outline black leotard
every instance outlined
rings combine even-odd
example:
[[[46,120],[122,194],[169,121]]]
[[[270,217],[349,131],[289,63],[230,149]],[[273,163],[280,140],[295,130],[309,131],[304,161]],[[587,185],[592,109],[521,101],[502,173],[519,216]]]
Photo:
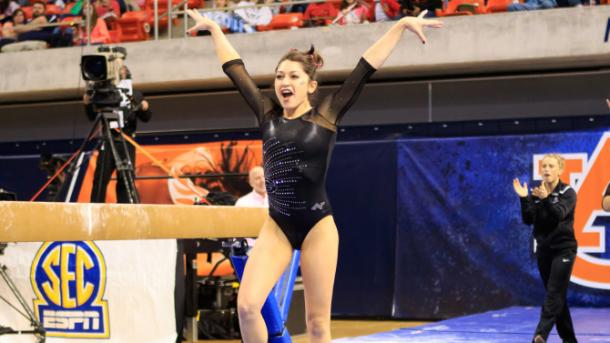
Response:
[[[269,212],[271,217],[285,234],[294,249],[300,249],[305,237],[317,222],[332,213],[325,189],[325,181],[328,164],[336,136],[336,125],[356,99],[365,83],[375,70],[366,60],[361,59],[358,64],[338,91],[323,98],[319,104],[303,115],[295,119],[287,119],[283,117],[283,109],[276,100],[261,93],[245,69],[242,60],[238,59],[225,62],[223,68],[257,116],[263,139],[263,153],[265,180],[269,199]]]

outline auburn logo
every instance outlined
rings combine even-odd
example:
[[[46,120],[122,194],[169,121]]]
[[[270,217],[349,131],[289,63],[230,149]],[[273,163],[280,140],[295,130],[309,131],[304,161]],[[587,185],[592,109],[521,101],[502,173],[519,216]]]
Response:
[[[586,153],[570,154],[561,154],[566,160],[565,170],[561,176],[562,181],[571,185],[577,193],[577,200],[574,225],[575,235],[578,242],[578,251],[572,275],[571,281],[583,286],[600,289],[610,289],[610,259],[595,256],[606,252],[606,225],[610,225],[610,214],[602,210],[601,205],[603,195],[607,185],[610,181],[610,133],[604,133],[592,155],[588,158]],[[541,180],[538,167],[544,154],[534,155],[534,179]]]

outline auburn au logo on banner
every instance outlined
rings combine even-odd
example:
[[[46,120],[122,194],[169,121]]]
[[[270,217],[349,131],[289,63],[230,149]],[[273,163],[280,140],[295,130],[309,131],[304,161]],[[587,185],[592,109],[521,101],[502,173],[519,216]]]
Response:
[[[36,254],[32,264],[30,277],[36,298],[34,302],[34,310],[37,317],[47,331],[47,336],[54,337],[85,338],[109,338],[108,308],[107,301],[103,300],[106,278],[106,268],[103,256],[97,246],[92,242],[52,242],[44,243]]]
[[[610,259],[598,256],[606,251],[606,224],[610,224],[610,214],[602,210],[601,205],[603,195],[610,180],[610,133],[604,133],[592,155],[588,159],[586,153],[572,154],[561,154],[566,160],[566,166],[561,178],[565,183],[570,183],[577,193],[577,203],[575,211],[575,220],[574,225],[575,235],[578,242],[578,252],[573,271],[571,281],[583,286],[600,289],[610,289]],[[538,166],[544,154],[534,155],[534,178],[540,180]]]

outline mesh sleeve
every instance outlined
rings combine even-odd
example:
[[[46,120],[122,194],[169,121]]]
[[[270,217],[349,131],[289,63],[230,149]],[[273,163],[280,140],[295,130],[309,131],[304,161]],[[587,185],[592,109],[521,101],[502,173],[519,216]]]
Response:
[[[243,61],[240,59],[236,59],[227,62],[223,64],[223,70],[237,88],[239,92],[246,101],[248,105],[254,112],[258,120],[259,124],[262,123],[264,115],[273,108],[273,102],[270,97],[263,94],[256,85],[246,70]]]
[[[362,57],[357,65],[339,89],[335,92],[325,97],[321,102],[319,108],[319,112],[331,123],[337,125],[344,115],[357,99],[366,82],[376,70]]]

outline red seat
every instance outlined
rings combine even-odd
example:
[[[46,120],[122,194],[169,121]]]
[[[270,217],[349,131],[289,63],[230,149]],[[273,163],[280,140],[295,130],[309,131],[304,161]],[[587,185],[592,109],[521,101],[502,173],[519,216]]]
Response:
[[[512,0],[488,0],[487,6],[487,13],[505,12],[508,11],[508,7],[512,2]]]
[[[166,0],[158,0],[157,4],[158,8],[159,14],[167,12],[168,8],[168,1]],[[154,1],[152,0],[145,0],[145,4],[144,5],[145,9],[149,9],[154,12]],[[176,6],[182,2],[182,0],[172,0],[172,7]]]
[[[149,27],[146,21],[147,17],[146,13],[143,11],[131,11],[123,14],[115,23],[115,28],[119,33],[120,37],[120,41],[124,42],[148,40],[149,38]]]
[[[33,6],[24,6],[19,8],[22,10],[23,10],[25,17],[26,20],[32,18],[33,10]]]
[[[96,24],[91,33],[91,44],[105,44],[120,43],[120,36],[118,30],[109,30],[106,23],[102,18],[98,18]]]
[[[202,8],[205,6],[205,2],[202,0],[188,0],[187,3],[188,8],[191,9],[195,9]]]
[[[125,12],[121,17],[121,19],[134,18],[139,19],[145,21],[147,18],[147,13],[144,11],[127,11],[129,12]]]
[[[268,26],[272,30],[283,29],[287,29],[298,28],[303,26],[303,13],[284,13],[280,14],[274,16]]]
[[[53,4],[47,4],[46,7],[46,15],[59,15],[62,13],[62,9],[59,7]]]

